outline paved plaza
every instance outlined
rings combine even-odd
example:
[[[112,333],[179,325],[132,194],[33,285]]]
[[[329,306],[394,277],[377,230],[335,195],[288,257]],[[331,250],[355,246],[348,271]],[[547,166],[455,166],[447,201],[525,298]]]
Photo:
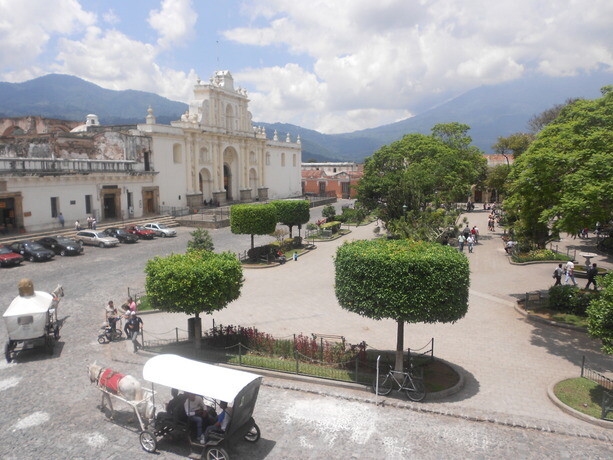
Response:
[[[405,345],[417,349],[435,337],[435,355],[461,367],[467,380],[462,392],[443,400],[409,403],[402,395],[379,399],[376,407],[374,394],[365,390],[266,376],[254,417],[262,429],[262,440],[254,446],[239,442],[230,454],[235,458],[441,458],[495,457],[500,458],[564,458],[581,451],[584,458],[606,458],[612,455],[613,430],[598,427],[568,416],[550,402],[545,391],[552,382],[578,375],[582,355],[604,371],[613,372],[613,360],[599,352],[599,344],[582,333],[528,321],[514,309],[516,297],[528,291],[549,288],[554,264],[509,265],[498,232],[487,234],[487,212],[480,211],[467,214],[471,224],[480,226],[482,237],[469,258],[471,265],[470,305],[466,317],[454,324],[414,324],[405,326]],[[128,286],[137,289],[144,287],[143,267],[148,257],[184,251],[190,229],[179,228],[177,238],[112,249],[87,248],[86,255],[0,271],[0,301],[4,309],[16,294],[18,279],[31,276],[37,289],[50,290],[60,281],[67,292],[59,310],[66,318],[61,340],[52,359],[43,353],[27,352],[16,363],[0,365],[0,458],[18,459],[45,456],[52,458],[154,458],[140,450],[135,424],[110,422],[96,409],[100,396],[87,380],[85,364],[95,361],[141,378],[148,352],[131,353],[125,341],[105,346],[96,343],[97,328],[102,319],[105,300],[123,301]],[[396,325],[393,321],[374,321],[342,310],[335,299],[333,258],[336,248],[345,241],[374,237],[373,224],[356,228],[339,240],[317,244],[317,249],[279,267],[246,270],[242,296],[222,311],[203,318],[203,328],[216,324],[254,326],[277,337],[313,333],[343,335],[351,344],[364,340],[373,348],[394,349]],[[152,313],[143,316],[146,338],[172,338],[176,328],[186,329],[185,314]],[[249,235],[232,235],[228,229],[211,230],[217,250],[243,251],[249,247]],[[160,448],[160,458],[183,458],[187,453],[183,448],[165,443]],[[559,242],[563,247],[587,245],[588,241],[570,239]],[[613,268],[612,260],[599,256],[595,261],[601,266]],[[311,217],[320,219],[322,208],[314,208]],[[0,328],[0,340],[6,341],[6,329]],[[256,237],[257,245],[268,237]],[[160,400],[169,395],[162,390]]]

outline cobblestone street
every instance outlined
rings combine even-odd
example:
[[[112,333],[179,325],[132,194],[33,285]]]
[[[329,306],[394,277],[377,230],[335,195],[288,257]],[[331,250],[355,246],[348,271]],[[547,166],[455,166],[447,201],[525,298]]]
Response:
[[[514,267],[507,263],[497,236],[492,235],[476,247],[471,259],[472,282],[469,314],[455,325],[408,325],[404,342],[417,347],[424,338],[437,337],[435,354],[462,367],[467,373],[467,386],[461,393],[442,401],[408,404],[403,396],[381,399],[386,405],[375,406],[373,393],[266,377],[253,415],[262,431],[262,439],[254,445],[239,440],[229,452],[235,458],[247,459],[376,458],[612,458],[613,431],[587,424],[564,414],[546,399],[546,384],[576,371],[577,361],[583,353],[611,371],[611,360],[599,353],[597,343],[580,333],[529,324],[512,309],[512,295],[546,286],[550,281],[549,266]],[[39,350],[21,352],[15,363],[0,362],[0,459],[54,458],[61,459],[185,458],[189,453],[184,446],[161,441],[157,458],[144,452],[139,445],[137,424],[128,422],[128,407],[117,402],[115,423],[98,410],[101,394],[89,382],[85,365],[94,362],[142,379],[142,365],[151,355],[145,352],[132,353],[129,341],[100,345],[96,341],[105,303],[110,299],[121,305],[129,288],[143,290],[145,261],[156,255],[184,252],[191,229],[180,227],[176,238],[140,242],[135,245],[106,249],[87,247],[83,256],[62,258],[46,263],[28,263],[0,271],[0,304],[3,312],[17,294],[17,280],[30,277],[37,290],[50,291],[60,282],[66,292],[58,313],[64,321],[60,340],[52,357]],[[333,296],[332,257],[335,244],[323,243],[314,251],[279,268],[246,271],[242,297],[214,317],[217,323],[251,325],[277,336],[301,332],[344,334],[352,344],[363,339],[373,346],[394,348],[394,323],[371,321],[340,309]],[[154,335],[176,327],[186,328],[184,315],[156,313],[142,316],[146,334]],[[216,250],[244,251],[250,244],[249,235],[232,235],[228,229],[211,230]],[[347,239],[372,236],[371,226],[357,228]],[[169,389],[158,388],[157,403],[169,399]],[[0,341],[7,341],[6,327],[1,326]],[[320,218],[322,208],[314,208],[311,217]],[[203,319],[203,328],[211,326],[211,316]],[[256,237],[256,244],[262,244],[268,237]]]

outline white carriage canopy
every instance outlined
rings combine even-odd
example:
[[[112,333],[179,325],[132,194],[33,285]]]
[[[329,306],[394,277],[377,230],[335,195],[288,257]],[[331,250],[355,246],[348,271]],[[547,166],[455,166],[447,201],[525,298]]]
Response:
[[[53,296],[47,292],[39,291],[35,291],[34,295],[28,296],[16,296],[3,315],[5,321],[9,336],[13,340],[24,340],[39,337],[45,335],[45,326],[47,322],[48,314],[49,309],[53,306]]]
[[[241,391],[253,381],[263,377],[250,373],[208,364],[192,360],[173,354],[162,354],[148,360],[143,369],[143,378],[147,381],[183,391],[231,403]]]

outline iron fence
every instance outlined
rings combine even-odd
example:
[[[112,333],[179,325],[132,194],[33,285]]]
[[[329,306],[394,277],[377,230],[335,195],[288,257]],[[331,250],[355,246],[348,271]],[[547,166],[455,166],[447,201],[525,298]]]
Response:
[[[592,381],[599,385],[604,389],[603,391],[601,403],[601,419],[611,420],[607,418],[608,414],[613,411],[613,381],[601,373],[586,365],[586,361],[585,356],[582,357],[581,372],[581,377]]]

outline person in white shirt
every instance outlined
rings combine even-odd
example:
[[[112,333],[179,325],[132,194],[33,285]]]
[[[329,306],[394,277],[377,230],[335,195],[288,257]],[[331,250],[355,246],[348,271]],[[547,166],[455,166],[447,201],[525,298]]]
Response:
[[[572,260],[569,260],[566,265],[565,268],[566,277],[565,278],[565,284],[568,285],[570,279],[575,287],[577,285],[577,283],[574,276],[574,264]]]
[[[197,429],[197,438],[200,443],[204,445],[203,422],[204,420],[203,415],[206,411],[206,407],[204,404],[202,397],[189,393],[188,392],[184,405],[186,415],[189,421],[195,424]]]

